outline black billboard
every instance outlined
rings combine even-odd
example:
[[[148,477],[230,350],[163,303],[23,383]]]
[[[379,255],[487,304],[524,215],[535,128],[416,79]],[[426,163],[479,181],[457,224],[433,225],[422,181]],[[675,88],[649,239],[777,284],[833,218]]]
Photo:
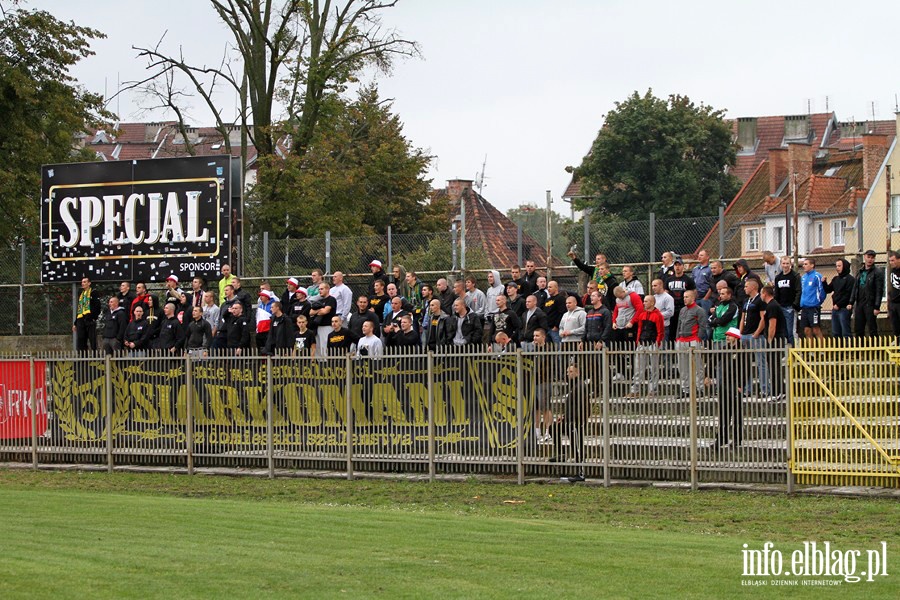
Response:
[[[195,276],[214,278],[222,265],[231,261],[231,216],[241,207],[233,206],[231,156],[206,156],[164,159],[46,165],[42,167],[41,235],[44,252],[41,274],[43,282],[76,282],[86,275],[93,281],[162,281],[174,273],[182,282]]]

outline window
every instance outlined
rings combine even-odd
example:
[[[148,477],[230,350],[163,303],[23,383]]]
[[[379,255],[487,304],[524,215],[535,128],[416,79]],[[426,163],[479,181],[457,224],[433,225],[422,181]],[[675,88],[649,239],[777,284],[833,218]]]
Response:
[[[759,232],[759,228],[747,229],[747,252],[758,252],[760,248]]]
[[[823,237],[823,223],[819,222],[815,224],[815,242],[814,247],[819,248],[823,247],[824,242]]]
[[[891,226],[892,230],[896,231],[900,231],[900,195],[895,195],[891,197]]]
[[[847,226],[846,220],[833,220],[831,223],[832,246],[843,246],[845,243],[845,230]]]
[[[772,250],[773,252],[780,253],[784,251],[784,226],[777,226],[773,228],[773,238]]]

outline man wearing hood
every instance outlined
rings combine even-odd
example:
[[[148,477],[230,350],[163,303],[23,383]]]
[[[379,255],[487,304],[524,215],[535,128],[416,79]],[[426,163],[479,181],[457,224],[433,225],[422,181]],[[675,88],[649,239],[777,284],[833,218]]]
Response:
[[[880,312],[881,303],[884,296],[885,283],[884,272],[875,263],[876,254],[874,250],[867,250],[864,255],[864,263],[857,273],[857,277],[853,290],[851,301],[855,308],[854,312],[855,322],[855,333],[858,338],[866,335],[866,329],[870,336],[877,336],[877,317]]]
[[[782,272],[777,275],[774,282],[776,300],[782,308],[785,316],[787,340],[790,345],[794,344],[796,330],[797,314],[800,304],[801,289],[799,276],[793,269],[793,265],[790,257],[784,256],[781,260],[781,266]]]
[[[762,288],[762,280],[750,269],[749,265],[745,259],[739,259],[734,264],[734,269],[737,279],[734,291],[734,296],[735,300],[739,306],[744,306],[748,298],[748,294],[745,290],[745,284],[748,279],[755,279],[758,285],[757,290]]]
[[[852,306],[851,300],[855,279],[850,273],[850,263],[842,258],[836,261],[836,274],[829,283],[828,279],[823,279],[823,285],[825,293],[832,293],[832,336],[837,338],[852,337],[850,325]]]

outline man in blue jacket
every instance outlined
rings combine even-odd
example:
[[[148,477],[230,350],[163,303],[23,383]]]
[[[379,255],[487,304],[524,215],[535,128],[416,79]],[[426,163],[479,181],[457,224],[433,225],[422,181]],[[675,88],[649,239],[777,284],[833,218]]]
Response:
[[[821,306],[825,298],[825,292],[823,280],[823,276],[815,270],[816,264],[814,258],[805,258],[802,263],[804,273],[801,278],[800,320],[799,324],[803,329],[805,338],[814,336],[820,340],[824,339],[820,324]]]

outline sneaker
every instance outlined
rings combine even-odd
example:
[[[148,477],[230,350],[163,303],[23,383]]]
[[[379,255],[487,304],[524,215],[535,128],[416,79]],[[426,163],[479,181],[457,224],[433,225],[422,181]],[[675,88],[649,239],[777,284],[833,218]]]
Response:
[[[626,380],[626,379],[621,373],[617,373],[613,376],[612,381],[617,382],[621,382]]]
[[[771,396],[768,400],[769,403],[778,403],[782,402],[786,400],[786,398],[785,394],[779,394],[777,395]]]
[[[581,474],[576,474],[578,475],[567,477],[562,477],[560,480],[572,484],[585,481],[585,477]]]

